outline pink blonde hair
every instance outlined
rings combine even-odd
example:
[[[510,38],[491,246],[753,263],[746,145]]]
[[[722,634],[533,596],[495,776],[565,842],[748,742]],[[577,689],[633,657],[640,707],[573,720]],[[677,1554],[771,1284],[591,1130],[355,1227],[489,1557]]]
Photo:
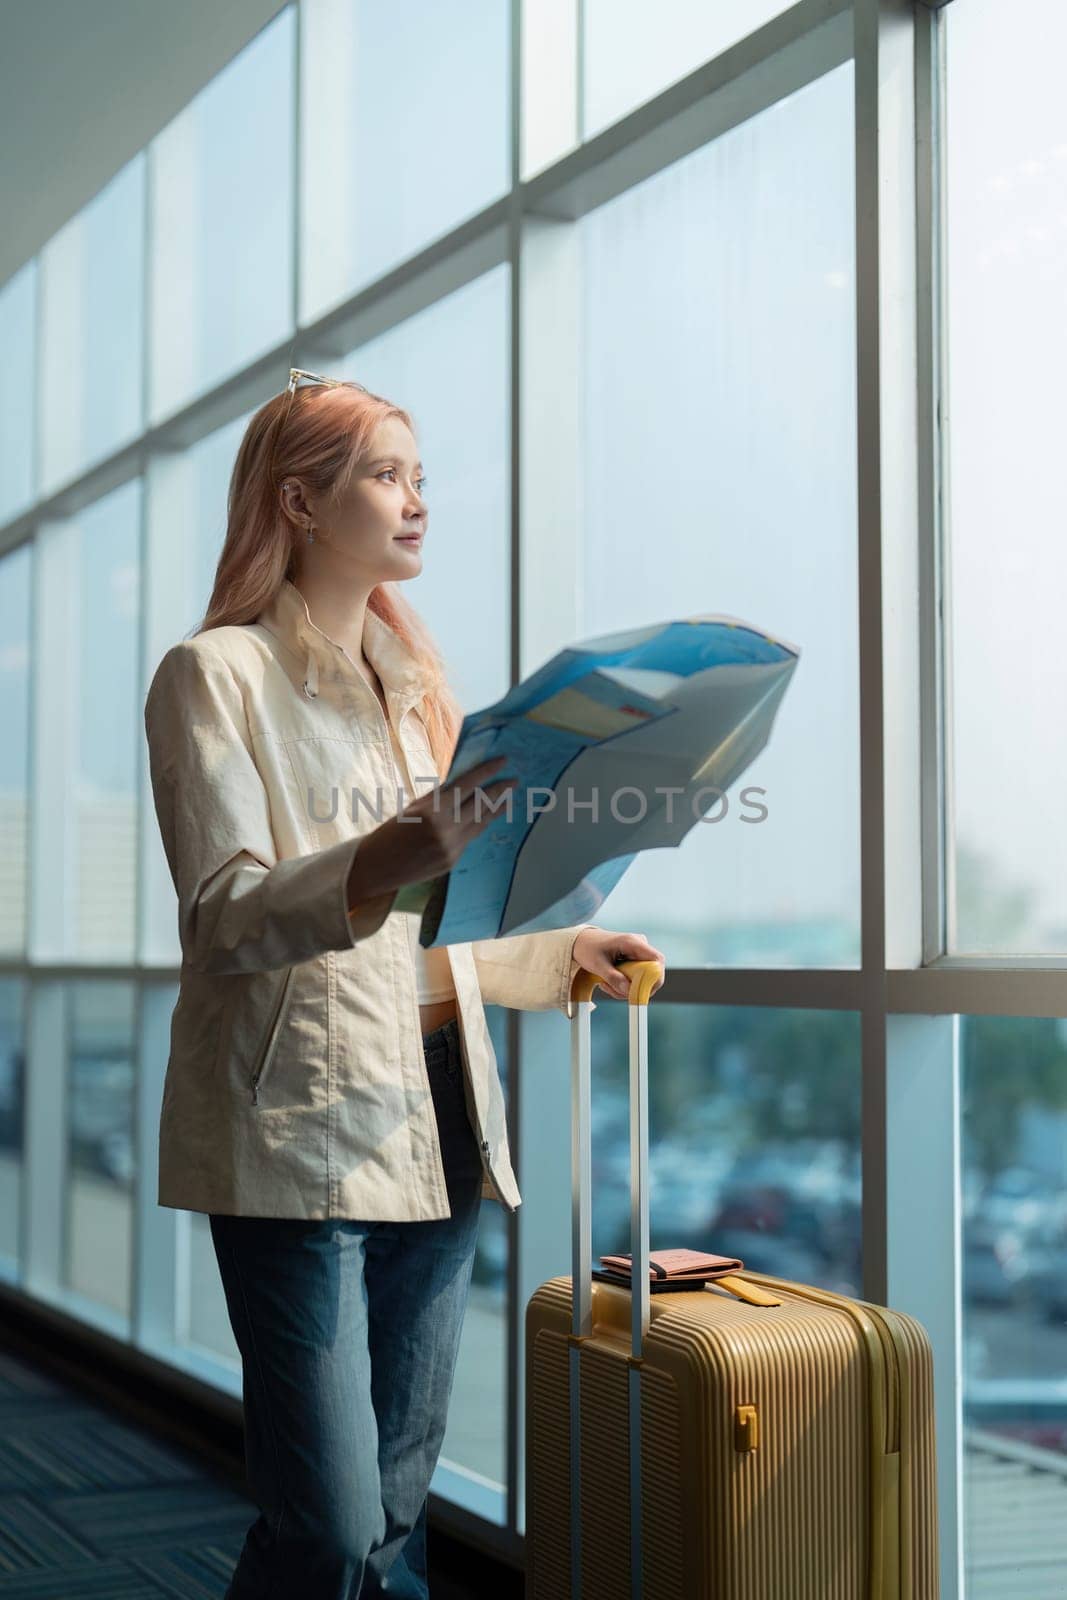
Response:
[[[272,602],[286,578],[292,578],[294,551],[303,531],[288,521],[277,492],[286,475],[300,478],[313,495],[338,500],[359,463],[368,458],[377,424],[393,416],[415,432],[409,413],[378,395],[347,387],[303,386],[270,398],[250,419],[237,453],[229,484],[226,532],[205,616],[192,633],[226,625],[250,623]],[[462,709],[448,684],[442,657],[422,619],[393,583],[382,582],[370,594],[367,605],[417,657],[430,676],[429,688],[417,708],[424,723],[439,776],[446,777],[462,721]]]

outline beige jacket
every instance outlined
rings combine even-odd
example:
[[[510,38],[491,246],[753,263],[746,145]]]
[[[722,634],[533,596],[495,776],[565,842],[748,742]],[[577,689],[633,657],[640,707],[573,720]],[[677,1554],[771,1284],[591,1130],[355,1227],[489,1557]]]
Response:
[[[161,1111],[158,1203],[206,1212],[310,1219],[425,1220],[451,1215],[422,1043],[415,972],[405,913],[392,909],[396,894],[382,894],[349,917],[345,886],[361,838],[434,785],[435,771],[425,727],[414,708],[425,686],[424,668],[380,618],[367,610],[363,645],[382,685],[407,768],[408,787],[398,794],[390,736],[377,697],[345,651],[313,624],[301,593],[288,581],[254,624],[213,628],[168,650],[154,674],[144,709],[154,803],[177,898],[182,962]],[[580,927],[447,946],[456,991],[468,1107],[485,1168],[482,1192],[513,1210],[522,1202],[510,1160],[503,1094],[482,1003],[571,1014],[572,946]],[[381,786],[381,818],[372,813]]]

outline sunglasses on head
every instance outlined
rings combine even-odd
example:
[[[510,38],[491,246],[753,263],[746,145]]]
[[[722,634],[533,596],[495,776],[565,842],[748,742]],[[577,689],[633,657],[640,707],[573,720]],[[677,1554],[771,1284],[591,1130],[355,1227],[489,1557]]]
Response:
[[[303,386],[351,387],[362,393],[371,393],[365,386],[353,380],[340,380],[307,371],[303,369],[290,368],[289,379],[287,386],[288,402],[279,414],[272,443],[271,458],[271,480],[275,479],[275,460],[277,443],[288,419],[296,389]]]

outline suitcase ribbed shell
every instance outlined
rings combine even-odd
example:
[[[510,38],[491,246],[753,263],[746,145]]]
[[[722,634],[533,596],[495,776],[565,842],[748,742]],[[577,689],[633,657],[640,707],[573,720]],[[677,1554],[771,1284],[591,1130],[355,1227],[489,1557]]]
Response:
[[[778,1279],[744,1273],[736,1275],[781,1297],[778,1307],[745,1304],[718,1288],[653,1295],[642,1361],[642,1527],[646,1600],[937,1600],[938,1578],[931,1352],[924,1329],[910,1317]],[[630,1358],[630,1294],[624,1287],[593,1283],[593,1333],[581,1346],[582,1600],[630,1600],[628,1377]],[[563,1276],[544,1283],[531,1298],[526,1313],[526,1515],[527,1593],[531,1600],[570,1600],[569,1355],[571,1344],[571,1279]],[[757,1447],[745,1450],[736,1415],[740,1406],[757,1407]]]

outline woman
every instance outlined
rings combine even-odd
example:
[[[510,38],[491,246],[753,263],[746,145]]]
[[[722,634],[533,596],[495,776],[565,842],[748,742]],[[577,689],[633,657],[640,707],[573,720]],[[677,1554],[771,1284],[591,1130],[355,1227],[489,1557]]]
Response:
[[[227,1593],[231,1600],[426,1595],[425,1501],[444,1432],[483,1194],[514,1210],[521,1202],[510,1161],[504,1103],[483,1003],[570,1012],[571,980],[583,966],[621,997],[629,987],[617,959],[663,959],[642,936],[581,927],[423,950],[402,892],[450,870],[515,780],[493,778],[500,761],[486,762],[443,787],[462,718],[429,635],[397,587],[421,571],[427,512],[411,416],[363,387],[293,371],[289,387],[251,418],[231,474],[227,533],[203,624],[162,658],[144,708],[155,809],[178,898],[182,965],[161,1114],[159,1203],[207,1213],[243,1370],[247,1478],[259,1508]]]

